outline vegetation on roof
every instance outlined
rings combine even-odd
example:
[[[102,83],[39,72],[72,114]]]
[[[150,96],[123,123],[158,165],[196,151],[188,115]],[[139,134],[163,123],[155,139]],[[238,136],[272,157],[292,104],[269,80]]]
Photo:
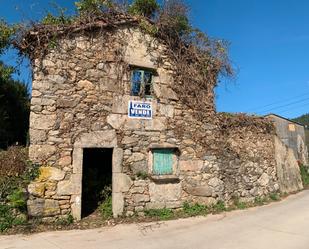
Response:
[[[156,0],[136,0],[128,7],[128,11],[130,14],[143,16],[148,18],[150,19],[155,17],[156,12],[160,10],[160,7]]]
[[[131,5],[120,3],[116,0],[111,1],[103,0],[81,0],[75,3],[76,9],[76,15],[70,15],[66,14],[66,9],[56,6],[58,14],[54,15],[50,12],[39,22],[32,22],[30,26],[23,26],[19,24],[18,26],[12,26],[8,25],[4,22],[0,22],[0,49],[5,47],[9,44],[13,45],[18,48],[21,52],[30,56],[35,50],[43,49],[39,45],[58,35],[63,35],[74,32],[79,32],[83,30],[88,30],[110,26],[115,26],[128,23],[133,24],[147,24],[153,36],[171,42],[172,39],[174,44],[183,44],[182,49],[189,49],[193,46],[200,54],[199,58],[203,58],[202,54],[212,58],[213,64],[220,64],[219,70],[223,71],[230,75],[233,71],[229,63],[228,57],[227,42],[220,40],[210,39],[206,34],[191,26],[188,16],[188,7],[180,0],[175,0],[163,1],[163,5],[159,5],[156,0],[134,0]],[[2,43],[6,44],[3,47]]]
[[[83,33],[88,35],[92,33],[107,32],[122,25],[139,27],[143,32],[147,33],[166,46],[165,54],[173,66],[173,77],[175,83],[172,87],[181,101],[190,108],[199,119],[205,120],[210,113],[214,113],[213,97],[213,89],[217,84],[219,76],[233,76],[234,72],[228,57],[228,42],[210,38],[203,32],[191,25],[189,17],[189,7],[181,0],[167,0],[160,4],[155,0],[133,0],[131,4],[126,4],[127,1],[109,0],[81,0],[76,3],[76,14],[68,15],[65,9],[57,6],[58,14],[54,16],[50,11],[40,22],[33,22],[26,27],[20,24],[13,26],[7,25],[4,21],[0,27],[1,48],[5,49],[10,46],[17,48],[22,56],[27,56],[32,59],[43,57],[51,49],[50,42],[55,43],[59,38],[64,37],[70,38],[73,33]]]
[[[45,55],[50,48],[49,43],[65,36],[69,37],[74,33],[106,32],[121,25],[137,26],[165,45],[167,55],[174,66],[174,80],[178,84],[173,87],[181,101],[200,114],[207,112],[213,112],[213,106],[208,104],[213,100],[213,88],[217,83],[219,75],[232,76],[234,72],[228,57],[228,42],[221,40],[211,39],[203,32],[191,26],[188,15],[189,9],[182,0],[172,0],[164,1],[161,5],[155,0],[134,0],[132,4],[120,3],[128,1],[107,0],[81,0],[76,3],[76,15],[67,15],[65,9],[57,7],[58,15],[52,15],[50,11],[40,22],[32,22],[30,26],[18,25],[18,28],[10,26],[5,23],[1,26],[0,41],[4,41],[5,46],[9,44],[19,49],[20,53],[33,59]]]

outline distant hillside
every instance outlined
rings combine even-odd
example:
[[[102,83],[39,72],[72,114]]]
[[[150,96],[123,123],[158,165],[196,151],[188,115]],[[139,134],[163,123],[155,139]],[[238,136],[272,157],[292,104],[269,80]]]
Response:
[[[307,114],[305,114],[297,118],[293,119],[292,120],[296,122],[300,123],[306,126],[308,130],[309,128],[309,113]]]

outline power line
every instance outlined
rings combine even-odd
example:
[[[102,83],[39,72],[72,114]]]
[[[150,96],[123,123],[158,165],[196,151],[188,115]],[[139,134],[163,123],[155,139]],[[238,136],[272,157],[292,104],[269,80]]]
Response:
[[[285,103],[283,102],[294,100],[294,99],[309,95],[309,91],[308,93],[306,93],[292,97],[293,98],[289,98],[278,101],[272,103],[257,107],[247,109],[246,111],[245,109],[245,112],[249,112],[258,111],[258,110],[278,104]]]
[[[291,108],[290,108],[280,111],[280,113],[284,113],[289,111],[292,110],[293,110],[304,107],[309,107],[309,103],[304,104],[306,105],[303,104],[299,106],[295,106]]]
[[[306,99],[302,99],[297,101],[291,102],[287,104],[275,107],[262,111],[260,112],[263,113],[267,113],[274,110],[283,108],[289,106],[304,102],[305,102],[309,100],[309,98],[304,98]]]

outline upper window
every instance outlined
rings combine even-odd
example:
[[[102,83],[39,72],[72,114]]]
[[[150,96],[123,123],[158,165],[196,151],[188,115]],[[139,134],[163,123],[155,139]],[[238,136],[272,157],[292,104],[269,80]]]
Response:
[[[143,97],[152,96],[153,90],[153,72],[152,72],[148,70],[136,69],[132,71],[131,88],[131,95],[134,96],[139,96]]]

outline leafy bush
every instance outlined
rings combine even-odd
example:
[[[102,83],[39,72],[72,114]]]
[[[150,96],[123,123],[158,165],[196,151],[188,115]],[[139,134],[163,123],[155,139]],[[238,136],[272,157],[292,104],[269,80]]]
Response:
[[[196,203],[195,204],[191,204],[187,202],[186,201],[183,205],[183,209],[184,213],[190,216],[205,215],[208,213],[208,209],[207,206]]]
[[[0,204],[0,232],[2,232],[13,226],[17,225],[21,225],[25,223],[26,222],[26,218],[24,216],[16,215],[13,208],[8,205],[2,204]]]
[[[15,225],[25,224],[26,220],[26,200],[27,198],[25,189],[29,183],[37,177],[39,173],[37,166],[32,164],[28,159],[27,154],[27,149],[20,147],[12,147],[5,151],[1,151],[0,154],[0,224],[0,231],[3,231]]]
[[[0,204],[0,231],[2,232],[11,227],[12,227],[14,219],[13,213],[11,209],[8,205]]]
[[[104,219],[108,219],[113,217],[112,206],[112,197],[110,196],[106,198],[99,206],[99,210],[101,214]]]
[[[12,192],[12,193],[7,196],[7,199],[9,204],[12,208],[16,208],[21,211],[26,211],[26,196],[25,192],[21,189],[17,189]]]
[[[27,156],[28,152],[26,148],[20,147],[11,147],[6,151],[1,151],[0,154],[0,202],[6,202],[8,196],[19,190],[24,188],[33,180],[37,177],[39,173],[38,166],[33,164],[29,161]]]

